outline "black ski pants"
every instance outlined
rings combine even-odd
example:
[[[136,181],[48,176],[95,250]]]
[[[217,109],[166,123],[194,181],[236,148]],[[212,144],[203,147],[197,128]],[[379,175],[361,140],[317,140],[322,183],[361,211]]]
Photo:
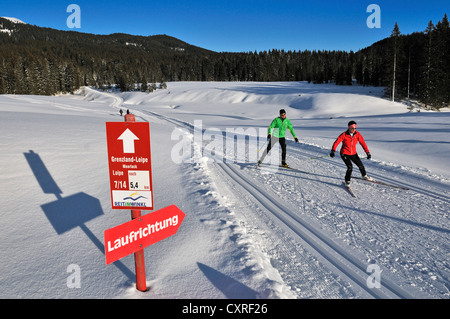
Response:
[[[266,156],[270,151],[273,146],[278,142],[279,142],[282,150],[282,163],[285,163],[286,159],[286,140],[285,138],[271,137],[271,139],[266,149],[263,153],[260,159],[261,163],[263,161]]]
[[[341,154],[341,157],[347,167],[346,175],[345,176],[345,181],[350,181],[353,168],[352,162],[356,164],[360,171],[363,177],[364,176],[366,175],[366,171],[364,166],[361,160],[358,155],[358,154],[351,155]]]

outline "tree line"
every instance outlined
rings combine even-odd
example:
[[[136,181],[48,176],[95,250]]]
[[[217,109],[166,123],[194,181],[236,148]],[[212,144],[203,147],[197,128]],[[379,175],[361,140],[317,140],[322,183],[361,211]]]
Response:
[[[313,83],[334,83],[338,85],[351,85],[355,82],[361,85],[386,86],[386,94],[393,99],[413,98],[427,105],[438,108],[450,104],[450,29],[447,14],[436,25],[430,22],[425,31],[406,35],[401,34],[399,26],[395,25],[391,36],[357,52],[316,50],[290,51],[275,49],[269,51],[232,53],[228,52],[215,52],[196,47],[174,38],[164,35],[147,37],[116,34],[104,36],[57,30],[13,23],[6,19],[0,19],[0,28],[10,32],[0,32],[0,94],[26,94],[49,95],[60,93],[72,93],[82,86],[91,86],[99,88],[116,85],[123,91],[138,89],[149,92],[156,82],[177,81],[307,81]]]
[[[410,35],[402,35],[399,25],[395,24],[390,37],[376,43],[358,52],[354,68],[354,76],[359,84],[386,87],[386,95],[393,99],[414,99],[428,106],[438,108],[450,105],[450,27],[446,13],[442,20],[438,21],[435,26],[431,20],[424,32],[416,32]]]

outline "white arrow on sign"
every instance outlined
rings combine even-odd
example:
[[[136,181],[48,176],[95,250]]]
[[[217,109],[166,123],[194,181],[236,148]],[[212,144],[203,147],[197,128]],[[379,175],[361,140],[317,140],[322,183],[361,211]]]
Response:
[[[120,136],[118,139],[123,141],[123,152],[126,153],[135,153],[134,141],[139,139],[132,131],[127,128]]]

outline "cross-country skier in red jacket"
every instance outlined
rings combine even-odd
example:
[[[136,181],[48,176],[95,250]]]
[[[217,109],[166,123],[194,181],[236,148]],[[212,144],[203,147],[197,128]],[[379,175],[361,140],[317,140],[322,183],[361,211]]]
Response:
[[[330,157],[334,157],[337,146],[342,142],[342,146],[340,152],[341,157],[346,165],[347,169],[345,177],[345,182],[346,186],[350,186],[350,181],[353,168],[352,162],[357,165],[364,179],[369,180],[373,179],[367,176],[365,168],[362,162],[357,153],[356,148],[358,141],[362,147],[367,155],[367,159],[371,159],[371,155],[362,135],[357,131],[356,132],[357,125],[355,121],[350,121],[348,124],[348,130],[340,134],[334,143],[331,150]]]

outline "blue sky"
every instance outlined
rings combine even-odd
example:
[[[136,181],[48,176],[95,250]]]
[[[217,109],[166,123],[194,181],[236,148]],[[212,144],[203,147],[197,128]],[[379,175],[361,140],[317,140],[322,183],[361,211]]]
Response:
[[[0,16],[15,17],[27,23],[43,27],[97,34],[124,33],[139,35],[167,34],[194,45],[215,51],[239,52],[260,51],[275,49],[294,50],[335,50],[356,51],[389,36],[396,21],[404,35],[417,31],[424,31],[430,19],[435,23],[443,18],[444,14],[450,15],[450,0],[323,0],[319,1],[259,0],[158,0],[154,1],[138,0],[102,0],[98,1],[74,0],[65,1],[0,0]],[[69,4],[77,4],[81,9],[81,28],[70,29],[65,21],[72,14],[66,12]],[[380,8],[381,28],[368,28],[366,20],[373,12],[366,12],[369,4],[377,4]]]

